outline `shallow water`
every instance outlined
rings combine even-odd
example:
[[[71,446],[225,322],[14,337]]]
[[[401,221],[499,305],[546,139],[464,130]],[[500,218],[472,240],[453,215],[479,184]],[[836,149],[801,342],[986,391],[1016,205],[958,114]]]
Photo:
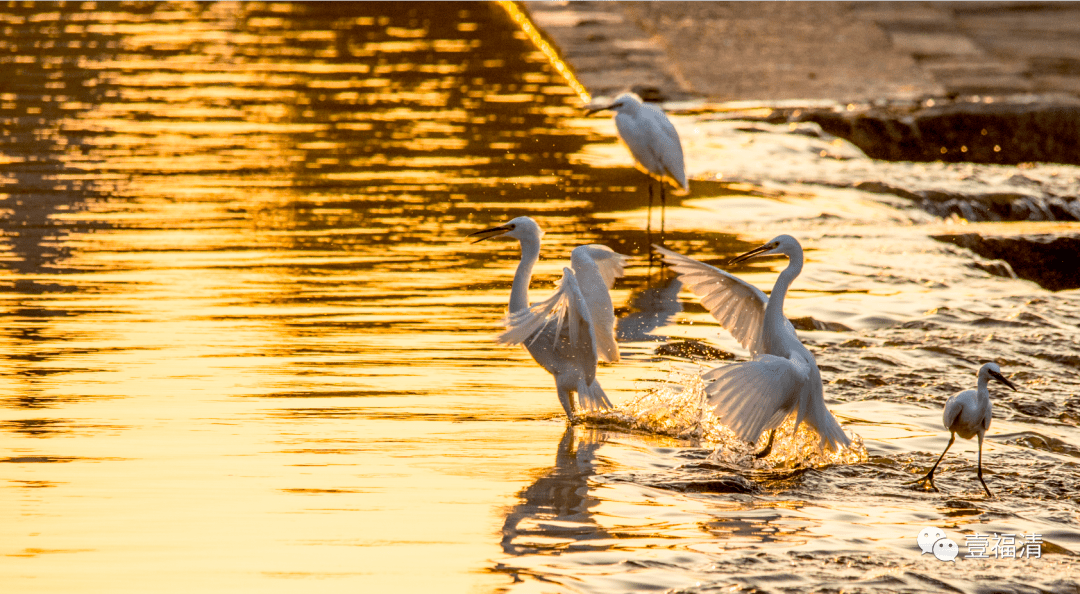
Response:
[[[272,3],[5,7],[0,188],[4,323],[0,381],[0,578],[5,592],[286,591],[636,591],[641,590],[1076,591],[1080,548],[1080,364],[1077,359],[1080,300],[1076,291],[1050,293],[1029,282],[990,276],[970,254],[928,236],[954,228],[1077,232],[1073,222],[967,223],[852,187],[869,178],[909,189],[1034,178],[1049,195],[1080,170],[1056,165],[1020,169],[875,163],[841,143],[784,130],[746,131],[706,114],[674,117],[687,145],[693,193],[668,205],[666,244],[674,250],[721,261],[779,233],[795,234],[807,249],[807,264],[788,299],[787,314],[846,324],[850,332],[801,332],[822,368],[831,409],[867,449],[865,463],[752,471],[716,461],[714,443],[665,436],[606,422],[567,427],[549,377],[521,351],[494,345],[518,252],[512,242],[467,243],[465,234],[522,214],[532,214],[547,231],[533,296],[546,293],[573,245],[599,241],[633,258],[615,293],[624,361],[598,373],[608,394],[624,407],[652,390],[689,384],[684,375],[717,364],[656,352],[666,342],[694,339],[745,357],[688,293],[678,294],[646,256],[645,188],[606,118],[582,119],[579,98],[498,5],[357,5]],[[974,369],[988,358],[999,362],[1021,392],[992,389],[997,408],[983,457],[994,499],[986,499],[974,476],[975,444],[957,443],[939,469],[939,494],[904,485],[931,465],[946,442],[939,409],[949,394],[974,386]],[[928,525],[959,541],[976,532],[1043,535],[1042,558],[940,561],[919,551],[915,536]],[[784,262],[764,260],[734,270],[766,289]]]

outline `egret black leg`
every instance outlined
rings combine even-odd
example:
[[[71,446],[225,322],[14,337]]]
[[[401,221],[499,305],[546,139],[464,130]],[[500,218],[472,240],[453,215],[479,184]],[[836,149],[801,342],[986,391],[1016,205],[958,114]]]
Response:
[[[659,243],[663,246],[665,230],[666,206],[666,190],[665,185],[662,181],[660,185],[661,209],[661,223]]]
[[[754,454],[753,457],[757,459],[763,458],[769,455],[773,446],[776,429],[770,430],[768,441],[764,448],[761,451]]]
[[[979,438],[978,467],[977,475],[984,488],[986,492],[988,497],[993,497],[993,495],[987,486],[983,479],[982,472],[982,466],[981,462],[982,454],[983,437],[980,433]]]
[[[946,454],[953,444],[955,439],[955,433],[952,433],[948,444],[946,448],[930,470],[926,475],[916,481],[912,481],[912,483],[917,483],[925,481],[929,481],[931,487],[936,491],[937,489],[933,481],[933,475],[936,469]]]
[[[650,178],[648,183],[649,185],[649,197],[647,215],[647,233],[649,237],[649,242],[651,246],[651,236],[651,212],[653,205],[654,198],[653,191],[652,179]]]

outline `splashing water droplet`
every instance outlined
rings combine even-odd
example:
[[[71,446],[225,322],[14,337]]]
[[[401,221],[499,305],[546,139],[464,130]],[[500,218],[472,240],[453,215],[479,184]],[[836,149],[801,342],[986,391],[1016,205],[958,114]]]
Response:
[[[819,467],[838,464],[856,464],[868,461],[868,454],[859,435],[852,433],[852,444],[835,452],[821,448],[819,435],[805,423],[794,432],[795,415],[791,415],[777,428],[772,448],[768,456],[761,458],[752,457],[764,446],[768,434],[763,434],[759,444],[753,444],[740,439],[711,412],[705,391],[706,385],[698,375],[673,370],[666,384],[647,390],[626,403],[608,410],[583,413],[583,419],[592,424],[607,425],[634,431],[643,431],[697,442],[701,445],[714,448],[709,461],[722,465],[757,470],[767,470],[802,467]]]

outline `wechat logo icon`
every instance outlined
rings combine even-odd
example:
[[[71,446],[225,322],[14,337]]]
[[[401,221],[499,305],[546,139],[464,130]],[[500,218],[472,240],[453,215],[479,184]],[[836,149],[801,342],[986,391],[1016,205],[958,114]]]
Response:
[[[944,531],[938,528],[929,527],[923,529],[917,537],[917,541],[922,552],[922,554],[931,553],[939,560],[944,561],[952,561],[959,555],[959,548],[956,542],[946,537]]]

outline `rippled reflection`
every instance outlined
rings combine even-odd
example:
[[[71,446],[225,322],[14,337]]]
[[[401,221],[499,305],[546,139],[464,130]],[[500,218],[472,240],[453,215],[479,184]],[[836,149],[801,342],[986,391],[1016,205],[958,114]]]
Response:
[[[589,496],[589,481],[597,472],[596,452],[601,444],[598,431],[568,425],[559,444],[554,468],[518,495],[521,501],[507,514],[503,529],[502,547],[505,552],[512,555],[533,554],[566,550],[578,551],[607,549],[608,543],[591,545],[590,540],[611,538],[591,515],[590,508],[600,505],[601,499]]]

